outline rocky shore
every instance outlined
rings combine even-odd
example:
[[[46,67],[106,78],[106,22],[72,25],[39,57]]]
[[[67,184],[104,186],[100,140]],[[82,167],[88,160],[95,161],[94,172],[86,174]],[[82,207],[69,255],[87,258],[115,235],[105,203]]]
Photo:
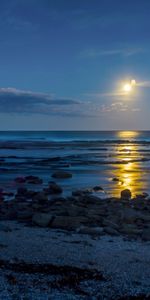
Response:
[[[16,193],[8,193],[1,189],[0,196],[0,299],[31,299],[35,300],[62,299],[121,299],[150,299],[150,272],[149,268],[150,258],[150,199],[148,194],[144,193],[132,197],[131,191],[127,189],[123,190],[118,198],[110,197],[106,199],[102,197],[103,188],[99,186],[84,190],[74,190],[70,196],[64,197],[62,186],[57,184],[57,178],[69,178],[73,175],[68,172],[58,171],[51,176],[56,181],[50,181],[47,186],[42,187],[42,181],[38,176],[15,177],[18,187]],[[41,184],[41,190],[37,191],[23,186],[24,183],[34,186]]]
[[[61,229],[89,235],[103,235],[108,234],[117,236],[121,235],[125,238],[136,239],[140,239],[144,241],[150,241],[150,199],[148,194],[144,193],[132,198],[130,190],[126,189],[121,192],[120,198],[110,198],[104,199],[99,196],[103,188],[99,186],[96,186],[89,190],[77,190],[67,197],[62,196],[63,191],[62,187],[53,181],[50,181],[47,187],[42,189],[39,191],[30,190],[23,187],[19,187],[15,195],[0,191],[0,220],[15,220],[26,223],[30,226],[35,226]],[[29,183],[39,184],[42,180],[35,176],[29,176],[25,178],[16,178],[15,180],[20,183],[26,181]],[[61,178],[59,177],[69,178],[72,174],[65,172],[58,172],[53,174],[53,178]],[[12,201],[5,201],[5,196],[10,196]]]

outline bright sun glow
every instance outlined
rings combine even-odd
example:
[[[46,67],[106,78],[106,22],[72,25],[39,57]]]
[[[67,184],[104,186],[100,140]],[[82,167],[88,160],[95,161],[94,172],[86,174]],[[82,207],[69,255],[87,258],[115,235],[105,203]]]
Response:
[[[133,87],[135,87],[136,83],[137,82],[133,79],[129,82],[124,83],[123,88],[124,92],[129,93],[132,91]]]
[[[123,90],[126,92],[130,92],[132,89],[132,85],[128,83],[127,83],[123,86]]]

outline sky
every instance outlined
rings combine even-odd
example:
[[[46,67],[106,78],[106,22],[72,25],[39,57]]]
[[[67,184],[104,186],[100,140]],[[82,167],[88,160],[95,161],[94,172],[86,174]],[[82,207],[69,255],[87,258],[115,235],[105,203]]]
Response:
[[[150,113],[150,19],[149,15],[150,7],[150,0],[71,0],[0,0],[0,130],[138,130],[150,130]],[[129,82],[133,79],[136,80],[136,85],[131,93],[123,93],[122,88],[124,84]]]

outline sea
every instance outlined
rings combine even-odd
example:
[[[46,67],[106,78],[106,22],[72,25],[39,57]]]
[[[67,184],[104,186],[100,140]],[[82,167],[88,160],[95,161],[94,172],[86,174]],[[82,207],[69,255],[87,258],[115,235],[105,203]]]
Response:
[[[110,196],[119,196],[121,191],[126,188],[130,189],[133,195],[140,194],[144,192],[150,194],[150,131],[0,131],[0,189],[7,191],[13,191],[24,184],[20,184],[16,183],[15,178],[30,175],[38,176],[43,179],[43,185],[34,185],[27,186],[27,188],[40,190],[44,187],[48,185],[48,182],[53,180],[51,176],[55,172],[61,170],[70,172],[73,178],[54,180],[64,188],[64,194],[71,194],[73,190],[86,189],[92,190],[95,186],[100,186],[103,190],[99,192],[99,196],[103,198]]]

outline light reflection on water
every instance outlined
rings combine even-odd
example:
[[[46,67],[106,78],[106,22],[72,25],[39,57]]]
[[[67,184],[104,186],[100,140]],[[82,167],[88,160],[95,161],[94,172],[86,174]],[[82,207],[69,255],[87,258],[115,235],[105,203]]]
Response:
[[[150,159],[150,132],[126,131],[121,131],[117,132],[79,132],[39,133],[25,133],[25,143],[19,140],[24,138],[24,133],[9,133],[11,141],[16,140],[16,136],[19,134],[18,140],[14,143],[14,149],[8,141],[6,146],[0,148],[0,158],[5,157],[5,161],[1,163],[1,170],[0,174],[1,188],[14,186],[14,178],[18,176],[31,175],[36,175],[42,178],[45,185],[51,179],[51,175],[55,170],[59,169],[59,163],[68,164],[71,166],[67,169],[73,175],[71,179],[57,182],[62,186],[65,191],[71,191],[76,189],[89,188],[99,185],[110,195],[119,196],[122,189],[129,188],[134,195],[145,191],[150,194],[150,188],[149,184],[150,178],[150,162],[147,161]],[[60,162],[51,163],[39,164],[32,163],[31,161],[50,158],[57,156],[61,158]],[[7,134],[0,135],[0,144],[4,140],[8,140]],[[47,142],[54,138],[58,142],[48,145]],[[119,181],[112,181],[114,177],[119,178]],[[31,141],[31,145],[27,143],[26,139]],[[24,158],[21,163],[19,157]],[[46,138],[46,143],[43,142],[43,138]]]
[[[121,161],[125,162],[125,163],[117,165],[115,170],[113,170],[114,177],[118,178],[119,180],[116,187],[114,184],[114,195],[117,196],[120,194],[121,190],[126,189],[130,189],[132,193],[134,196],[138,193],[140,193],[148,189],[148,182],[143,180],[144,174],[144,170],[142,170],[142,166],[143,162],[140,162],[141,158],[142,158],[141,154],[138,153],[139,147],[139,146],[133,144],[128,145],[124,144],[119,146],[118,147],[116,155],[122,153],[121,154]],[[126,132],[125,137],[128,133]],[[133,137],[133,132],[132,135]]]
[[[121,138],[126,139],[130,138],[134,139],[138,137],[139,135],[140,137],[140,132],[138,131],[118,131],[117,133],[117,137],[123,139]]]
[[[147,187],[143,180],[142,175],[143,177],[143,171],[141,174],[141,170],[140,162],[136,161],[140,159],[142,158],[138,152],[138,146],[134,144],[124,144],[119,146],[118,145],[117,153],[121,154],[121,160],[126,163],[124,164],[120,164],[116,169],[114,173],[115,173],[115,177],[119,179],[118,186],[116,187],[116,191],[114,192],[118,197],[118,193],[119,193],[124,189],[130,189],[133,195],[137,194],[138,190],[140,192],[147,188]],[[138,138],[140,132],[136,131],[119,131],[117,134],[119,138],[123,138],[124,140],[129,139],[134,139]],[[137,160],[133,162],[134,159]]]

